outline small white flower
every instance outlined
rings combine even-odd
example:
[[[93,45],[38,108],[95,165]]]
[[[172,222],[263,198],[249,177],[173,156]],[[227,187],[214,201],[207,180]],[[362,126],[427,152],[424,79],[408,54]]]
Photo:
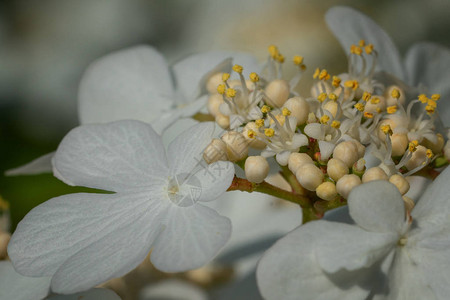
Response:
[[[410,214],[405,214],[405,207],[401,195],[395,186],[385,181],[377,181],[361,185],[352,191],[348,200],[350,215],[356,224],[325,221],[314,221],[300,227],[281,239],[267,252],[260,262],[257,274],[259,286],[263,296],[268,299],[332,299],[413,299],[447,299],[449,291],[448,279],[450,275],[450,224],[448,216],[450,211],[449,191],[450,169],[446,169],[422,196]]]
[[[85,290],[109,279],[122,276],[136,267],[152,251],[151,260],[156,267],[167,272],[182,271],[199,267],[213,258],[230,237],[231,222],[198,202],[213,200],[225,192],[231,183],[235,171],[230,162],[218,162],[201,168],[203,150],[211,140],[214,128],[213,123],[200,123],[188,129],[171,142],[166,153],[160,136],[148,124],[138,121],[119,121],[103,125],[86,125],[74,129],[63,139],[53,160],[55,174],[66,183],[116,192],[112,194],[93,194],[83,193],[66,195],[52,199],[33,209],[19,224],[8,247],[8,252],[16,270],[25,276],[52,276],[51,290],[61,293],[71,293]]]

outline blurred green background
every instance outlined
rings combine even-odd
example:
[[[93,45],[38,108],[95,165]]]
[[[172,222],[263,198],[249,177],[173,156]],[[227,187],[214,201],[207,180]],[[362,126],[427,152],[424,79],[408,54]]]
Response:
[[[276,44],[287,57],[297,54],[303,55],[311,73],[316,66],[325,67],[332,73],[344,72],[346,64],[344,52],[326,27],[323,16],[327,9],[334,5],[349,5],[369,15],[389,33],[403,54],[415,42],[427,40],[450,46],[450,20],[447,15],[450,10],[450,0],[370,1],[308,1],[274,0],[270,1],[212,0],[185,1],[181,0],[138,0],[134,1],[108,0],[8,0],[0,3],[0,173],[55,150],[60,140],[69,130],[77,125],[77,88],[84,69],[95,59],[112,51],[143,43],[155,46],[165,55],[170,63],[196,52],[216,49],[239,50],[253,52],[259,59],[265,59],[268,44]],[[63,194],[88,190],[82,188],[68,187],[49,174],[36,176],[0,177],[0,195],[10,203],[13,228],[30,209],[48,199]],[[286,65],[287,73],[291,71]]]

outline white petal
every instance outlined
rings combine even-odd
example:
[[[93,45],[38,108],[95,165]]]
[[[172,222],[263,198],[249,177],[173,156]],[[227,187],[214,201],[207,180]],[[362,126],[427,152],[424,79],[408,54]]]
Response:
[[[324,141],[319,141],[319,147],[321,155],[321,159],[325,161],[328,159],[333,152],[334,149],[336,145],[333,143],[328,142]]]
[[[178,279],[169,279],[143,288],[140,293],[139,300],[158,300],[162,299],[167,300],[209,300],[208,294],[196,286],[187,282],[182,281]]]
[[[48,298],[48,300],[100,300],[98,299],[105,300],[121,300],[121,298],[113,291],[108,289],[100,288],[95,288],[87,291],[69,295],[55,295]]]
[[[189,118],[183,118],[178,120],[164,131],[162,135],[163,145],[167,148],[170,143],[171,142],[179,135],[187,129],[185,128],[189,128],[199,123],[199,122],[193,119]]]
[[[8,252],[16,269],[24,275],[33,276],[50,276],[54,274],[52,281],[52,290],[59,293],[73,293],[88,289],[109,279],[122,276],[130,271],[144,260],[150,249],[152,243],[161,230],[160,225],[165,214],[163,204],[159,198],[151,199],[156,196],[156,191],[146,191],[139,194],[72,194],[54,198],[35,208],[21,221],[12,237],[8,247]]]
[[[231,223],[229,219],[221,216],[215,211],[200,204],[196,204],[188,207],[180,207],[173,205],[169,211],[164,230],[158,238],[151,253],[151,260],[155,267],[166,272],[177,272],[184,271],[201,267],[212,259],[226,243],[230,237],[231,233]]]
[[[276,161],[282,166],[286,166],[288,163],[289,157],[291,153],[290,151],[283,151],[281,152],[276,154]]]
[[[167,155],[172,175],[176,175],[184,173],[189,174],[197,167],[205,166],[206,163],[203,159],[203,152],[210,142],[211,142],[214,130],[214,123],[210,122],[202,122],[189,128],[184,131],[171,142],[168,148]]]
[[[377,25],[373,20],[358,11],[348,7],[338,7],[340,6],[329,9],[325,16],[325,19],[329,28],[339,41],[344,49],[345,53],[349,53],[350,46],[359,42],[362,38],[368,43],[372,43],[378,54],[378,63],[379,69],[386,71],[393,74],[399,78],[405,79],[402,61],[397,49],[391,39],[382,28]]]
[[[350,214],[357,224],[364,229],[369,231],[382,233],[384,232],[399,233],[403,228],[405,221],[405,210],[403,201],[400,193],[394,185],[386,181],[373,181],[361,185],[353,189],[349,195],[348,202]]]
[[[86,125],[75,128],[65,137],[59,146],[53,160],[54,167],[59,174],[71,184],[113,191],[121,191],[156,184],[165,178],[167,173],[167,166],[164,148],[160,136],[155,133],[150,125],[142,122],[128,120],[130,121],[119,121],[102,125]]]
[[[8,170],[5,173],[6,176],[29,175],[32,175],[44,173],[52,173],[52,166],[51,161],[55,153],[54,151],[50,153],[46,154],[37,158],[26,164],[16,168]]]
[[[325,220],[336,222],[338,222],[348,224],[355,224],[354,220],[351,217],[349,213],[348,205],[346,206],[342,206],[338,208],[333,209],[326,212],[323,218]]]
[[[325,222],[314,233],[321,237],[316,242],[316,253],[318,262],[323,270],[331,274],[343,269],[352,271],[363,268],[367,268],[380,261],[395,247],[398,239],[398,235],[391,233],[382,233],[368,232],[358,227],[358,226],[332,222]]]
[[[193,183],[198,182],[199,184],[200,192],[198,196],[198,201],[210,201],[216,199],[222,195],[230,187],[235,173],[235,169],[233,163],[224,161],[219,161],[212,164],[205,166],[201,169],[195,173],[189,181]],[[194,183],[194,188],[196,185]]]
[[[299,133],[295,134],[294,135],[292,139],[292,146],[296,148],[299,147],[303,146],[308,145],[308,138],[303,134],[297,134]]]
[[[258,264],[257,275],[257,280],[260,291],[262,295],[265,299],[304,299],[313,299],[324,300],[345,299],[356,300],[365,299],[369,291],[362,288],[360,284],[370,278],[369,269],[365,269],[357,272],[350,272],[344,270],[332,275],[324,273],[321,269],[316,259],[315,249],[317,240],[322,238],[315,232],[322,232],[321,226],[327,222],[323,221],[314,221],[301,226],[288,234],[280,240],[266,252]]]
[[[0,299],[31,300],[42,299],[48,295],[50,286],[51,277],[26,277],[21,275],[15,271],[10,261],[4,261],[0,261]]]
[[[312,123],[307,125],[306,125],[304,129],[305,134],[315,139],[322,140],[324,139],[325,134],[325,130],[322,124],[316,123]]]
[[[169,70],[164,58],[154,49],[148,46],[138,46],[113,53],[94,62],[86,71],[81,80],[79,91],[79,116],[81,124],[90,123],[101,123],[124,119],[132,119],[150,122],[164,111],[169,109],[173,102],[173,88]]]
[[[411,198],[416,203],[425,191],[428,185],[432,183],[431,179],[420,176],[407,176],[405,179],[409,182],[410,188],[406,194],[404,196]]]

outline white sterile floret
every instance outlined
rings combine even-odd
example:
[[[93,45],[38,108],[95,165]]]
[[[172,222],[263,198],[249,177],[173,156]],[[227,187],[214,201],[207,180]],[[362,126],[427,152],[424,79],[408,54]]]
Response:
[[[244,158],[248,155],[248,150],[249,146],[248,142],[241,133],[234,131],[228,131],[221,137],[222,141],[226,144],[226,149],[228,158],[231,162],[235,162],[240,160]]]
[[[62,141],[53,160],[55,175],[69,184],[116,192],[111,194],[77,193],[54,198],[36,207],[20,222],[9,243],[8,252],[16,270],[25,276],[52,276],[51,289],[57,293],[72,293],[85,290],[112,278],[123,276],[142,262],[152,249],[150,260],[156,268],[168,272],[175,272],[198,268],[213,258],[230,237],[231,225],[229,220],[201,203],[215,199],[227,190],[234,176],[234,168],[230,162],[218,162],[208,165],[202,160],[203,151],[210,142],[214,129],[214,123],[201,123],[189,128],[172,141],[166,152],[160,136],[148,124],[137,121],[119,121],[102,125],[86,125],[73,129]]]
[[[265,89],[265,93],[266,97],[264,98],[269,105],[279,108],[283,106],[284,103],[288,100],[290,93],[290,88],[288,82],[284,80],[280,79],[276,79],[270,82],[269,82]]]
[[[311,163],[312,164],[314,163],[311,157],[305,153],[291,153],[289,157],[288,164],[288,168],[289,168],[291,172],[295,174],[299,168],[303,165],[307,163]]]
[[[410,188],[410,185],[408,181],[401,175],[397,174],[393,174],[389,179],[389,182],[395,185],[403,196],[405,194],[409,191]]]
[[[308,102],[303,98],[298,96],[289,99],[284,103],[283,107],[287,108],[291,112],[291,116],[296,118],[297,122],[297,125],[300,125],[305,124],[308,118],[309,111],[309,107]]]
[[[337,191],[343,198],[347,199],[352,189],[361,184],[361,178],[354,174],[349,174],[342,176],[337,182],[336,187]]]
[[[362,182],[365,183],[372,181],[379,180],[388,180],[388,176],[387,175],[382,168],[378,167],[373,167],[368,169],[364,172],[364,173],[362,177]]]
[[[248,142],[250,147],[256,149],[262,150],[266,147],[266,143],[257,136],[263,134],[258,134],[259,132],[259,128],[256,124],[255,122],[248,122],[244,127],[242,133],[244,137]]]
[[[315,191],[318,186],[323,182],[324,176],[323,171],[313,164],[309,163],[306,163],[301,166],[297,171],[295,175],[300,184],[306,189],[311,191]]]
[[[245,175],[247,179],[251,182],[257,183],[261,183],[267,176],[269,172],[269,165],[265,157],[259,156],[250,156],[246,159],[245,164]]]
[[[412,210],[407,213],[406,202],[394,185],[385,181],[376,181],[358,186],[350,194],[348,201],[348,212],[355,223],[345,223],[322,220],[307,223],[299,227],[280,240],[267,251],[259,263],[257,271],[258,284],[263,297],[267,299],[298,299],[299,295],[306,299],[334,300],[343,299],[357,300],[362,299],[447,299],[449,290],[448,280],[450,272],[450,234],[448,218],[450,207],[450,169],[448,168],[430,185]]]
[[[325,200],[330,201],[336,198],[337,194],[336,186],[334,183],[330,182],[323,182],[317,187],[316,192],[317,196],[322,199]]]
[[[345,163],[348,168],[352,167],[352,166],[360,157],[358,153],[358,149],[356,145],[353,141],[345,141],[340,143],[334,148],[333,153],[333,158],[335,158],[339,159]]]
[[[327,166],[327,173],[333,180],[337,182],[340,178],[347,174],[348,174],[349,170],[348,166],[341,160],[337,158],[333,158],[328,161]]]
[[[211,142],[206,148],[203,153],[203,159],[209,164],[219,161],[225,161],[228,159],[227,154],[227,146],[222,140],[214,138]]]

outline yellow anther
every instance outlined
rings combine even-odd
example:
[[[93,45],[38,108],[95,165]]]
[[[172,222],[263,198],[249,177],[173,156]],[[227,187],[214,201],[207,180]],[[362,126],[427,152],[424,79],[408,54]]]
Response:
[[[328,74],[327,70],[323,69],[320,73],[319,76],[319,80],[325,80],[325,81],[329,79],[330,79],[330,75]]]
[[[363,114],[365,118],[370,119],[374,117],[373,113],[365,112],[363,113],[365,114]]]
[[[268,51],[270,55],[273,59],[275,59],[279,52],[278,49],[275,45],[271,45],[268,47]]]
[[[378,107],[376,109],[377,113],[381,113],[382,111],[382,109]]]
[[[230,77],[230,74],[228,73],[223,73],[222,76],[222,81],[226,82]]]
[[[428,97],[424,94],[420,94],[418,97],[418,100],[422,103],[426,103],[428,101]]]
[[[236,90],[232,88],[228,88],[226,91],[226,96],[230,98],[232,98],[236,96]]]
[[[336,101],[338,98],[336,94],[332,93],[330,93],[329,95],[328,93],[328,98],[333,101]]]
[[[264,125],[264,119],[257,119],[259,120],[255,120],[255,123],[258,128],[263,127]]]
[[[425,111],[426,110],[428,115],[430,115],[434,113],[436,108],[437,107],[435,107],[428,105],[425,107]]]
[[[427,105],[435,108],[437,107],[437,103],[435,101],[431,99],[429,99],[427,103]]]
[[[226,88],[225,84],[219,84],[217,88],[217,91],[218,93],[223,95],[225,92]]]
[[[393,134],[393,132],[389,124],[384,124],[386,125],[381,125],[380,128],[383,133],[391,135]]]
[[[253,72],[251,73],[250,73],[249,77],[251,81],[255,83],[259,81],[259,75],[257,73]]]
[[[362,53],[362,48],[358,46],[354,45],[352,45],[350,49],[350,51],[352,54],[361,55]]]
[[[434,154],[433,153],[431,149],[427,149],[426,151],[426,155],[430,160],[432,158]]]
[[[275,59],[280,63],[284,63],[285,59],[284,55],[283,55],[279,53],[279,55],[278,53]]]
[[[247,131],[247,136],[252,139],[256,138],[256,132],[250,129]]]
[[[320,122],[323,124],[327,124],[329,122],[330,118],[328,115],[324,115],[320,118]]]
[[[237,73],[241,74],[243,70],[243,67],[239,65],[235,64],[232,68],[234,72],[235,71]]]
[[[363,94],[362,99],[366,102],[371,98],[372,94],[365,91]]]
[[[262,108],[261,109],[262,114],[263,113],[267,113],[271,111],[269,110],[271,110],[269,106],[265,105],[264,104]]]
[[[321,102],[325,101],[327,97],[327,94],[323,92],[319,94],[317,98],[318,101]]]
[[[320,69],[318,68],[316,68],[314,73],[313,76],[314,79],[318,78],[320,73]]]
[[[394,88],[391,93],[391,96],[395,99],[399,99],[400,97],[400,91],[398,89]]]
[[[397,106],[395,105],[393,106],[388,106],[387,109],[386,108],[388,114],[394,114],[397,110]]]
[[[293,61],[295,65],[299,65],[303,64],[303,61],[305,59],[301,56],[296,55],[296,56],[293,57]]]
[[[332,85],[335,87],[339,87],[340,83],[341,83],[341,79],[337,76],[333,76]]]
[[[283,108],[282,110],[282,114],[283,116],[287,116],[291,115],[291,111],[287,108]]]
[[[275,132],[274,129],[270,128],[266,128],[264,131],[264,133],[267,137],[271,137],[273,136]]]
[[[358,89],[359,85],[358,81],[356,80],[349,80],[344,83],[344,86],[348,88],[352,88],[354,90]]]
[[[353,106],[359,111],[364,111],[365,106],[361,103],[358,103]]]
[[[366,48],[364,48],[366,53],[370,55],[373,52],[374,48],[373,44],[369,44],[364,47]]]
[[[415,152],[417,150],[418,142],[417,140],[414,140],[410,142],[408,146],[409,151],[411,152]]]
[[[365,40],[361,39],[358,44],[360,48],[361,47],[363,47],[367,44],[365,44]]]
[[[439,94],[433,94],[431,97],[432,100],[437,101],[440,99],[441,95]]]
[[[370,103],[373,104],[378,104],[380,102],[380,98],[376,97],[372,97],[374,98],[371,98]]]
[[[332,120],[331,127],[338,129],[339,128],[340,128],[341,123],[339,122],[341,121],[334,120],[333,122]]]

